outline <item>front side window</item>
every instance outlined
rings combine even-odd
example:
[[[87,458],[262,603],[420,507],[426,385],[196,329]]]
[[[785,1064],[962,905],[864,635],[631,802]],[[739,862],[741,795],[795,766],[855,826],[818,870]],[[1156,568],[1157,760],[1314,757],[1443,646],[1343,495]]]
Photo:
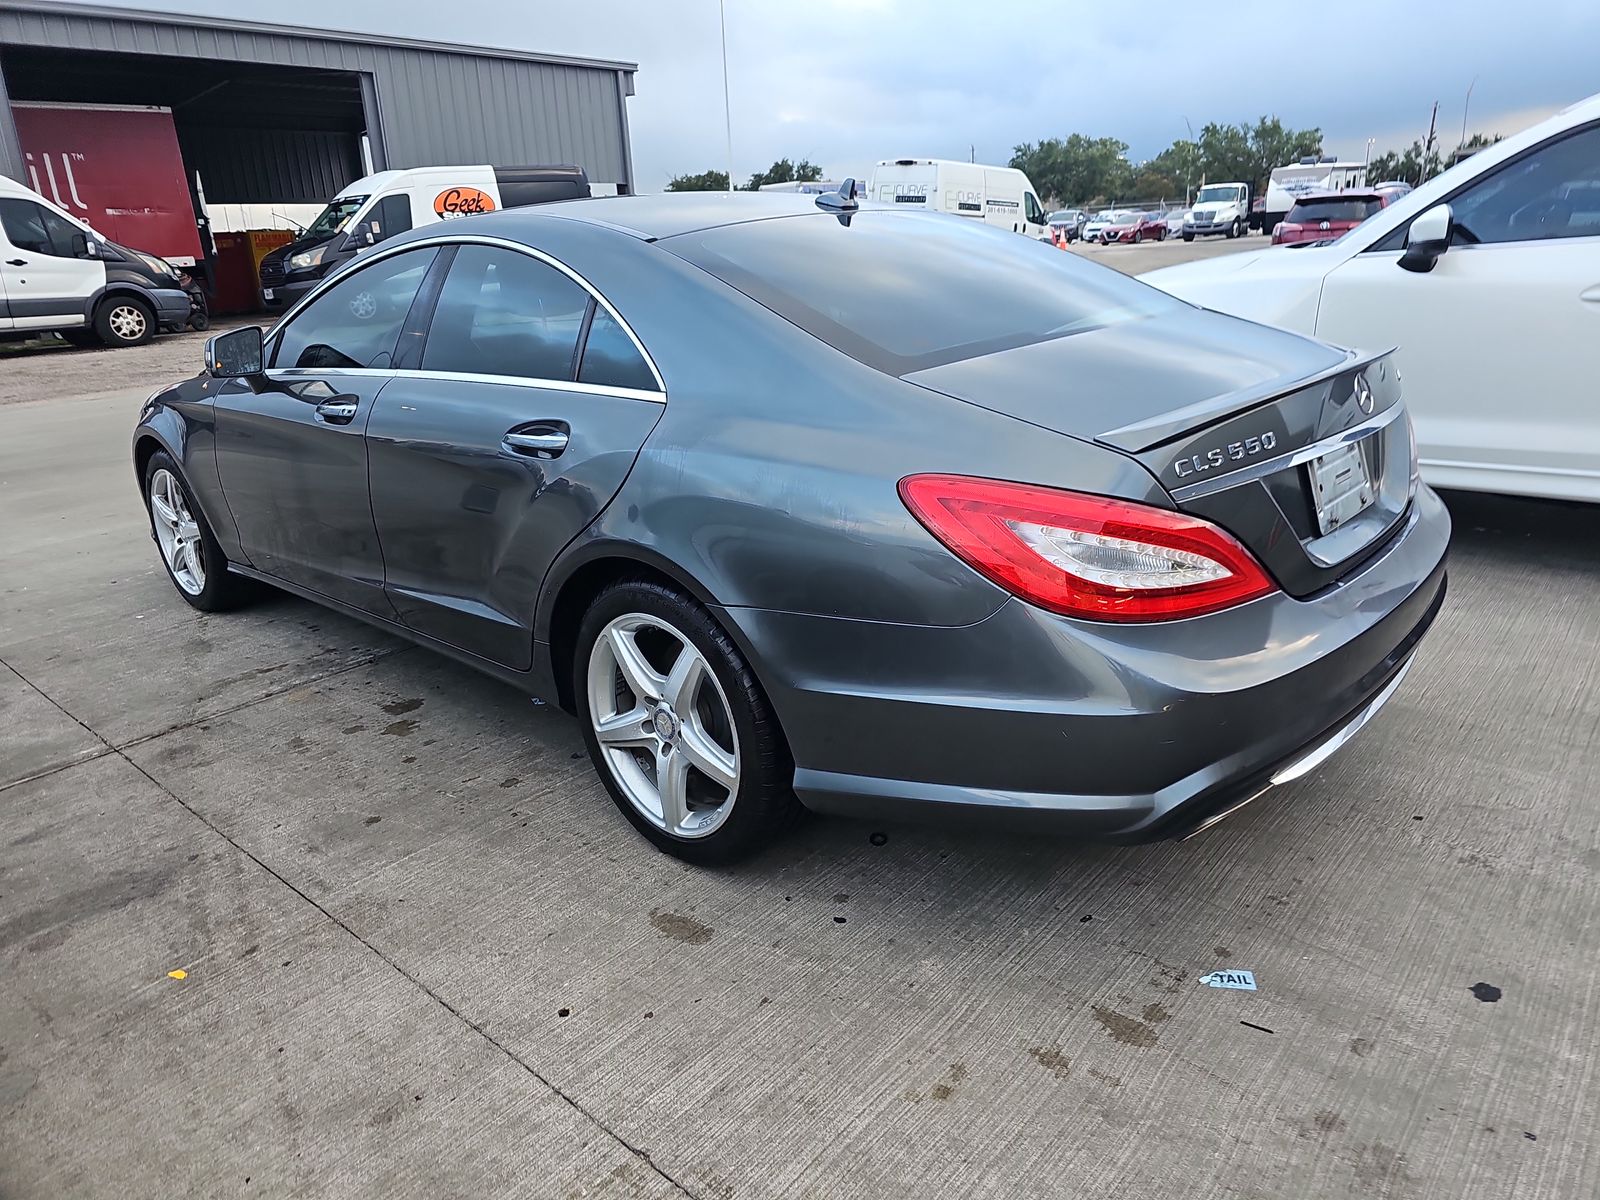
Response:
[[[408,231],[412,228],[410,197],[404,194],[386,196],[378,203],[366,224],[373,235],[373,244],[381,242],[400,233]]]
[[[1468,186],[1451,201],[1457,241],[1489,243],[1600,236],[1600,127],[1593,127],[1545,145]]]
[[[40,204],[22,199],[0,199],[0,227],[4,228],[7,239],[15,249],[52,257],[70,258],[75,257],[72,244],[74,234],[81,232],[68,221]]]
[[[460,248],[447,276],[428,333],[422,366],[426,370],[554,380],[572,380],[578,340],[590,298],[586,290],[560,271],[531,256],[495,247],[465,245]]]
[[[403,324],[437,251],[430,246],[398,254],[346,275],[297,314],[279,338],[271,361],[275,368],[312,368],[316,369],[389,368]]]
[[[1038,200],[1031,192],[1024,192],[1024,199],[1027,222],[1041,224],[1045,223],[1045,216]]]
[[[648,365],[624,329],[606,309],[597,305],[584,348],[578,378],[579,382],[655,392],[660,390]]]

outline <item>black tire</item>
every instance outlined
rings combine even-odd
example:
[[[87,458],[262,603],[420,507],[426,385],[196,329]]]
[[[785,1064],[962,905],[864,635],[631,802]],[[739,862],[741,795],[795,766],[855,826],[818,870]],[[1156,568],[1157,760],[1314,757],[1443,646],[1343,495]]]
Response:
[[[179,467],[165,451],[156,451],[147,462],[141,484],[147,515],[150,519],[152,539],[156,542],[157,555],[176,591],[191,606],[203,612],[218,612],[235,608],[251,599],[258,590],[254,582],[227,570],[227,560]],[[204,587],[197,594],[189,592],[179,582],[160,547],[150,501],[151,484],[157,473],[164,470],[173,477],[182,491],[189,511],[199,530],[205,579]]]
[[[793,762],[786,739],[766,695],[737,646],[701,604],[676,590],[652,580],[632,579],[610,585],[594,600],[580,625],[573,660],[573,696],[591,762],[618,809],[641,834],[666,853],[696,865],[715,865],[735,862],[777,841],[803,818],[805,811],[793,792]],[[662,620],[686,637],[707,661],[729,705],[738,746],[739,782],[729,814],[714,832],[699,838],[681,838],[658,827],[634,806],[613,775],[594,730],[588,686],[588,668],[595,643],[610,622],[634,612]]]
[[[104,343],[92,329],[85,328],[58,331],[60,336],[70,345],[82,349],[93,349],[104,348]]]
[[[1182,236],[1184,242],[1188,243],[1192,243],[1196,236],[1191,232],[1185,231]]]
[[[148,303],[136,297],[124,295],[114,295],[103,300],[96,310],[93,329],[104,344],[111,347],[127,347],[146,343],[154,337],[157,327],[156,315]]]
[[[1135,244],[1140,244],[1143,240],[1143,235],[1142,230],[1136,230],[1133,235],[1132,240]]]
[[[194,331],[207,331],[210,326],[210,318],[208,312],[203,308],[192,313],[187,326]]]

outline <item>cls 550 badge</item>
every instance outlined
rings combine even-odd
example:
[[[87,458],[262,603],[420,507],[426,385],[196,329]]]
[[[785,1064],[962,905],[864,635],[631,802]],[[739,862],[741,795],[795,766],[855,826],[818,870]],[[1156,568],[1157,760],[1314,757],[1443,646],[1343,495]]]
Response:
[[[1229,461],[1244,461],[1275,448],[1277,444],[1276,433],[1268,431],[1176,460],[1173,469],[1180,479],[1224,467]]]

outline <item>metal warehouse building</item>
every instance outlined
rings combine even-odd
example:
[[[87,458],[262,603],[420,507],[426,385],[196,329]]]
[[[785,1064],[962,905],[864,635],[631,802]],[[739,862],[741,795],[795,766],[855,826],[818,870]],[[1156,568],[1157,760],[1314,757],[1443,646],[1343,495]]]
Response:
[[[27,183],[26,167],[11,104],[37,102],[162,106],[171,109],[187,173],[201,178],[208,204],[320,204],[367,170],[465,162],[507,165],[574,163],[584,168],[598,192],[634,190],[626,103],[637,65],[385,36],[311,30],[233,20],[27,0],[0,0],[0,172]]]

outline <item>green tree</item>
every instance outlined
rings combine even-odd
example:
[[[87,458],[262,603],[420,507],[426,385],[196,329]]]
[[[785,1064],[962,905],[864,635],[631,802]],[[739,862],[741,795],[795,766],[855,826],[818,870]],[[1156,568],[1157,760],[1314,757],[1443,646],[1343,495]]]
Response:
[[[822,178],[823,172],[821,168],[803,158],[796,164],[786,157],[773,163],[767,171],[753,174],[744,190],[755,191],[767,184],[791,182],[814,182]]]
[[[1437,150],[1425,151],[1422,141],[1414,141],[1410,147],[1402,152],[1391,151],[1371,157],[1368,162],[1367,177],[1369,182],[1404,181],[1415,186],[1438,173],[1441,168],[1441,156]]]
[[[1261,195],[1273,168],[1297,162],[1301,157],[1321,155],[1322,137],[1320,129],[1293,130],[1285,127],[1278,118],[1262,116],[1254,126],[1209,123],[1202,129],[1198,142],[1200,168],[1207,182],[1245,182],[1251,184],[1253,195]]]
[[[729,184],[729,175],[722,171],[711,170],[696,174],[689,174],[672,177],[664,190],[672,192],[716,191],[727,191]]]
[[[1066,205],[1082,205],[1093,198],[1127,196],[1133,188],[1134,169],[1126,158],[1127,144],[1110,137],[1094,138],[1074,133],[1064,139],[1052,138],[1015,147],[1009,165],[1025,172],[1041,196]]]

